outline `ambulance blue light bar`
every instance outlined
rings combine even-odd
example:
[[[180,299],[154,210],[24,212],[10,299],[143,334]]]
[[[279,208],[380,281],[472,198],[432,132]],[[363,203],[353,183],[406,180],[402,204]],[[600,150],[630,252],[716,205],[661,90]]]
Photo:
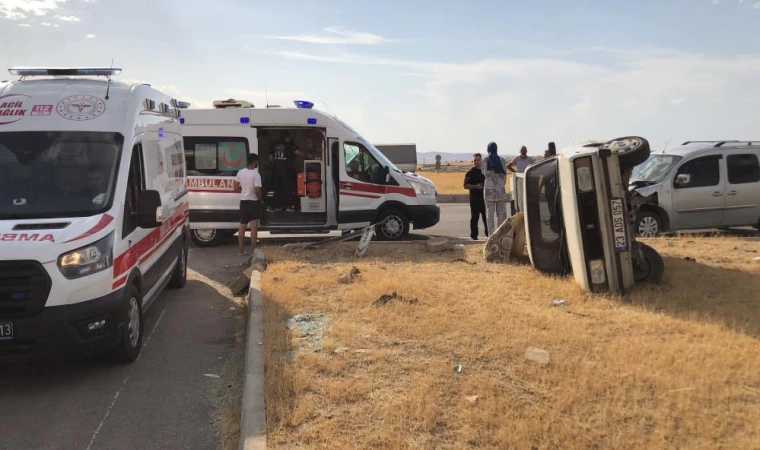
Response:
[[[313,108],[314,104],[312,102],[301,100],[297,100],[293,102],[295,104],[297,108],[308,109],[309,109]]]
[[[120,68],[34,68],[18,67],[8,69],[11,74],[24,77],[35,76],[111,76],[120,74],[122,69]]]
[[[185,120],[185,118],[181,117],[179,118],[179,122],[181,125],[184,124]]]
[[[248,124],[250,122],[250,118],[248,117],[241,117],[240,119],[240,123],[243,124]]]
[[[308,118],[307,122],[308,124],[313,125],[317,124],[317,119],[315,118]]]

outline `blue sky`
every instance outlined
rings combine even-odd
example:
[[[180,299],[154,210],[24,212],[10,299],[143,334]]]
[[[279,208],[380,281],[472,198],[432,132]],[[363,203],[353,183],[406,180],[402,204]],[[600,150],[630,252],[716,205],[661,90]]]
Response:
[[[531,154],[540,154],[550,140],[562,145],[586,139],[605,139],[632,134],[647,137],[655,148],[692,139],[760,139],[760,0],[562,1],[348,1],[138,0],[0,0],[0,66],[108,66],[113,57],[123,79],[146,81],[198,107],[209,106],[213,99],[236,97],[264,106],[264,88],[268,89],[270,103],[290,106],[295,98],[311,99],[322,109],[328,108],[374,143],[416,142],[420,151],[483,152],[489,140],[497,142],[503,153],[515,153],[520,145],[527,145]]]

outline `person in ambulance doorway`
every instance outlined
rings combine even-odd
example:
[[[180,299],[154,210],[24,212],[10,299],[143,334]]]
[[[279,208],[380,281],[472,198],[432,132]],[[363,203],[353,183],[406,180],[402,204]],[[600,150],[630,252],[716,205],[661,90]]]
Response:
[[[280,136],[280,139],[272,145],[269,159],[272,164],[272,171],[271,175],[274,191],[274,204],[272,208],[267,209],[271,212],[286,209],[291,212],[295,210],[291,201],[295,190],[297,174],[294,165],[296,156],[303,156],[303,154],[294,143],[288,131],[283,131]]]
[[[258,169],[258,155],[254,154],[249,154],[247,158],[247,167],[238,171],[234,187],[236,192],[240,193],[240,221],[238,235],[239,250],[237,255],[242,256],[246,254],[244,246],[246,226],[250,226],[251,234],[252,250],[255,250],[257,240],[258,222],[262,215],[263,210],[262,195],[262,181]]]

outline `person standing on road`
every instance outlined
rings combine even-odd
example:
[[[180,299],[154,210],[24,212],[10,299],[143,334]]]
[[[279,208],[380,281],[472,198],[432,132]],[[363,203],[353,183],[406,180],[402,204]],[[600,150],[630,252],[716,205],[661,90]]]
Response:
[[[497,154],[497,143],[492,142],[488,144],[486,163],[483,170],[485,180],[483,186],[487,228],[493,234],[497,229],[507,218],[507,197],[505,189],[506,179],[506,161]]]
[[[237,255],[242,256],[246,254],[244,247],[245,234],[247,224],[250,228],[251,232],[252,251],[256,249],[257,240],[258,222],[263,212],[262,195],[261,191],[262,183],[261,177],[258,170],[258,155],[254,154],[247,155],[247,167],[238,171],[234,187],[236,192],[240,193],[240,221],[238,235],[239,250]]]
[[[523,145],[520,150],[520,155],[512,159],[512,161],[506,166],[510,171],[518,173],[524,173],[525,169],[529,166],[534,162],[533,158],[527,156],[527,148]]]
[[[469,190],[469,198],[471,214],[470,226],[471,236],[472,240],[478,240],[478,221],[482,218],[485,230],[486,238],[489,234],[489,230],[487,222],[483,188],[484,190],[485,177],[482,171],[482,155],[476,152],[473,156],[473,166],[466,174],[464,180],[464,188]]]

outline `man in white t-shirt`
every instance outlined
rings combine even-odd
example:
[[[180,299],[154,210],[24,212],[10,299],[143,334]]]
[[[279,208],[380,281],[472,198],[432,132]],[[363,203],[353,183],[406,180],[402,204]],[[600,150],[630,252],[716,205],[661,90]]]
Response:
[[[527,156],[527,148],[523,145],[520,150],[520,155],[512,159],[512,160],[507,167],[510,171],[520,173],[524,173],[525,169],[532,164],[534,161],[532,157]]]
[[[236,192],[240,193],[240,222],[238,235],[239,249],[239,256],[245,255],[244,245],[246,226],[250,226],[252,245],[254,250],[257,242],[258,221],[263,213],[262,195],[261,191],[262,183],[261,177],[257,168],[258,164],[258,155],[254,154],[249,154],[247,158],[247,167],[240,170],[237,174],[234,187]]]

